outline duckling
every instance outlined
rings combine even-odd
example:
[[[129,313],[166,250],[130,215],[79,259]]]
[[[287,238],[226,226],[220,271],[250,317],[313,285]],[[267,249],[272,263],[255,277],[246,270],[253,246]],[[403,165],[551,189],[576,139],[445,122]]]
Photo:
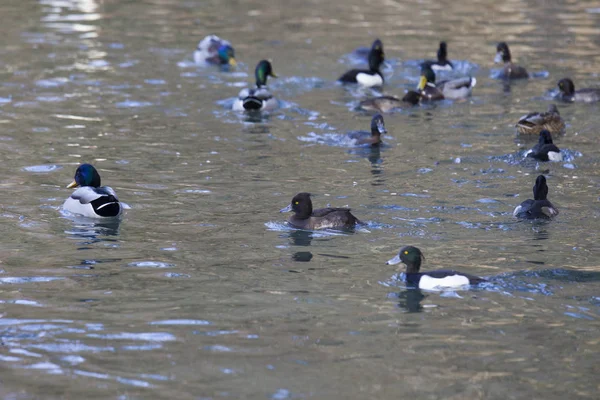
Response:
[[[338,80],[343,83],[357,83],[362,86],[367,87],[381,86],[384,82],[383,76],[379,69],[385,60],[382,41],[378,39],[374,41],[368,57],[369,65],[369,70],[353,69],[343,74]]]
[[[441,41],[439,47],[437,54],[437,61],[431,60],[424,61],[421,65],[421,67],[425,66],[429,66],[434,72],[441,71],[452,71],[454,68],[453,64],[447,59],[447,46],[446,42]]]
[[[514,209],[513,214],[514,217],[522,219],[550,219],[559,214],[559,212],[557,208],[553,206],[551,202],[547,200],[548,190],[546,179],[543,175],[539,175],[537,178],[533,188],[534,199],[527,199]]]
[[[310,193],[303,192],[297,194],[292,200],[290,205],[280,210],[280,212],[285,212],[294,211],[294,214],[288,220],[289,224],[294,227],[300,229],[316,230],[320,229],[335,228],[339,229],[344,228],[352,228],[357,224],[362,223],[353,215],[352,215],[349,208],[326,208],[313,210]]]
[[[266,86],[268,76],[275,78],[278,76],[273,72],[271,62],[267,60],[261,60],[257,65],[255,70],[256,88],[248,88],[242,89],[233,104],[232,109],[236,111],[244,111],[271,110],[276,109],[279,105],[278,99],[274,98]]]
[[[543,113],[535,112],[530,113],[520,118],[516,125],[517,131],[518,133],[528,135],[538,135],[542,130],[546,130],[553,134],[560,134],[564,132],[565,128],[565,123],[560,114],[555,104],[552,104],[548,106],[548,111]]]
[[[588,103],[600,101],[600,88],[586,88],[575,91],[575,87],[571,79],[567,78],[559,80],[558,85],[560,92],[556,96],[557,99],[567,102],[586,102]]]
[[[201,64],[205,63],[225,66],[236,67],[235,52],[229,41],[221,39],[215,35],[208,35],[201,41],[199,43],[194,53],[194,62],[197,64]]]
[[[371,132],[362,131],[358,131],[349,133],[348,137],[355,140],[356,144],[359,145],[369,144],[372,146],[377,146],[381,143],[381,135],[388,132],[385,128],[383,116],[381,114],[377,114],[372,117],[371,126]]]
[[[438,290],[448,288],[461,288],[470,285],[476,285],[487,281],[485,279],[472,275],[451,270],[439,270],[428,272],[420,272],[420,267],[424,257],[422,252],[417,248],[413,246],[406,246],[401,248],[398,254],[393,258],[387,261],[386,265],[393,265],[403,262],[406,266],[406,271],[405,275],[407,284],[416,288],[428,290]]]
[[[553,143],[551,135],[548,130],[541,130],[539,137],[539,142],[530,150],[526,153],[526,157],[530,157],[540,161],[562,161],[563,159],[562,154],[557,146]]]
[[[90,164],[82,164],[77,168],[73,182],[66,187],[73,188],[78,187],[63,204],[63,209],[72,213],[92,218],[117,217],[121,215],[123,208],[116,195],[113,189],[107,186],[101,186],[101,178],[95,167]]]
[[[377,111],[385,113],[406,106],[413,106],[419,104],[421,97],[421,95],[417,92],[409,90],[402,99],[400,99],[394,96],[382,96],[365,100],[360,102],[358,108],[368,111]]]
[[[436,84],[436,77],[434,72],[429,66],[425,65],[422,69],[419,84],[417,88],[423,99],[430,101],[446,99],[463,99],[471,95],[472,91],[476,84],[476,79],[472,77],[467,77],[443,81]]]
[[[525,68],[512,63],[510,50],[506,42],[500,42],[497,46],[497,53],[493,62],[497,63],[504,62],[504,67],[502,75],[500,77],[503,79],[524,79],[529,78],[529,75]]]

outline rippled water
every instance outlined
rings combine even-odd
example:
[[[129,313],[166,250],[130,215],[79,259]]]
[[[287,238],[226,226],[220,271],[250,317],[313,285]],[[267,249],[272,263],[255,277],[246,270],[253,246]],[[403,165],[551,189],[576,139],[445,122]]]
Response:
[[[2,2],[4,45],[0,50],[0,171],[2,191],[0,195],[0,397],[8,399],[51,398],[297,399],[301,398],[554,399],[597,398],[600,303],[598,173],[599,105],[558,105],[567,123],[567,133],[554,141],[569,155],[563,163],[523,162],[522,156],[536,141],[515,137],[514,122],[529,111],[545,111],[559,78],[571,76],[577,87],[599,86],[599,9],[591,3],[457,2],[260,2],[39,0]],[[383,40],[387,56],[385,93],[400,95],[417,84],[419,60],[434,57],[439,40],[448,41],[450,59],[479,80],[471,100],[443,103],[387,114],[385,144],[379,151],[354,147],[342,138],[347,131],[368,129],[371,115],[353,110],[366,93],[338,86],[333,81],[353,63],[352,50],[369,45],[376,36]],[[122,222],[92,222],[59,212],[77,164],[94,162],[103,178],[130,207]],[[490,279],[478,290],[437,293],[408,290],[397,280],[399,269],[384,264],[403,244],[417,245],[425,252],[427,268],[452,267]],[[366,224],[354,233],[296,231],[287,227],[281,209],[299,191],[313,192],[315,206],[347,206]],[[271,58],[279,77],[269,84],[283,103],[283,109],[258,118],[238,115],[226,109],[262,58]],[[240,68],[231,74],[192,65],[192,51],[203,36],[215,32],[233,42]],[[517,222],[511,217],[514,206],[530,196],[536,174],[547,173],[550,197],[562,213],[550,223]],[[508,86],[494,78],[495,43],[508,40],[514,58],[535,73],[535,78]]]

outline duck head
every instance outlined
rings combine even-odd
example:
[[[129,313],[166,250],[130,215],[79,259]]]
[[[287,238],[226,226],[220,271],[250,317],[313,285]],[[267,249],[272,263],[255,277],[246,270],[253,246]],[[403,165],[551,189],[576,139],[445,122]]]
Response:
[[[369,69],[374,72],[378,72],[382,63],[385,61],[385,56],[382,41],[377,38],[373,43],[370,51],[368,57],[369,65]]]
[[[235,53],[233,48],[229,45],[222,45],[218,48],[217,53],[219,58],[221,62],[221,64],[227,64],[231,66],[232,67],[236,67],[237,63],[235,59]]]
[[[385,133],[387,133],[387,130],[385,128],[384,120],[382,115],[381,114],[377,114],[373,116],[371,123],[371,135],[374,136],[380,136]]]
[[[311,197],[310,193],[305,192],[301,192],[294,196],[290,204],[286,207],[280,210],[280,212],[288,212],[292,211],[297,215],[295,216],[302,219],[306,219],[310,217],[313,211]]]
[[[73,188],[81,186],[100,187],[101,185],[101,180],[100,176],[95,167],[90,164],[81,164],[77,169],[74,177],[74,181],[67,186],[67,188]]]
[[[421,71],[421,74],[419,83],[417,87],[418,90],[420,91],[424,90],[427,85],[434,86],[435,86],[435,83],[436,77],[434,72],[429,65],[424,65]]]
[[[511,56],[509,48],[506,42],[500,42],[497,46],[497,53],[494,60],[495,63],[505,62],[511,62]]]
[[[424,259],[423,253],[417,248],[413,246],[406,246],[401,248],[398,254],[393,258],[387,261],[386,265],[394,265],[402,262],[407,266],[406,273],[418,273],[420,269],[421,264]]]
[[[447,60],[447,46],[446,42],[442,42],[444,41],[440,42],[438,52],[437,51],[437,56],[438,62],[446,62]]]
[[[575,92],[575,88],[574,84],[572,80],[568,78],[562,78],[558,83],[558,87],[561,93],[568,96],[573,96]]]
[[[267,85],[267,77],[270,76],[276,79],[277,75],[273,71],[271,63],[269,60],[261,60],[257,65],[255,70],[256,86],[259,87]]]
[[[539,137],[539,145],[542,146],[548,144],[553,144],[553,140],[552,139],[551,134],[547,129],[546,131],[545,129],[541,131]]]
[[[533,188],[534,200],[545,200],[547,199],[548,191],[548,187],[546,182],[546,178],[542,175],[539,175],[537,178]]]

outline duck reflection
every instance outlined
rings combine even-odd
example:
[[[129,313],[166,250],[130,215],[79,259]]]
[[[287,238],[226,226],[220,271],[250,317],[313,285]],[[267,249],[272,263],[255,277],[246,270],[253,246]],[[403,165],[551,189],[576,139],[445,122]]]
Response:
[[[309,231],[297,230],[289,233],[290,241],[292,245],[306,247],[310,246],[313,238],[313,233]],[[313,256],[312,252],[306,251],[300,251],[292,254],[292,260],[299,262],[308,262],[312,260]]]
[[[97,220],[78,216],[64,216],[73,223],[71,229],[65,230],[65,233],[76,239],[84,239],[80,244],[87,245],[100,242],[118,242],[115,237],[119,236],[119,232],[121,220],[118,218],[110,218]]]
[[[397,294],[399,299],[398,306],[409,313],[415,313],[422,312],[423,308],[421,303],[426,297],[420,289],[407,289]]]

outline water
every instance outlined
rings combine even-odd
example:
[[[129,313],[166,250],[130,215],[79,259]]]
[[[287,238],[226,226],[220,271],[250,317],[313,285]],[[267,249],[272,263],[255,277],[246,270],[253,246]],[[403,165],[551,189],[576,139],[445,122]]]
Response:
[[[566,163],[523,163],[517,156],[536,141],[515,137],[514,122],[529,111],[545,111],[558,79],[569,75],[578,87],[598,85],[598,10],[585,4],[459,3],[380,3],[348,2],[235,3],[188,1],[114,2],[42,0],[38,2],[2,2],[5,44],[0,51],[0,158],[0,230],[0,397],[5,398],[178,398],[182,399],[419,398],[435,399],[596,398],[600,291],[598,244],[598,105],[558,105],[567,123],[567,134],[554,140],[572,156]],[[434,57],[440,39],[448,42],[450,59],[477,77],[478,85],[469,101],[442,103],[386,115],[386,145],[377,151],[340,144],[338,135],[369,128],[371,115],[352,111],[364,93],[342,88],[332,82],[350,66],[348,55],[357,47],[369,45],[376,36],[383,40],[388,60],[386,93],[399,95],[417,85],[419,60]],[[91,222],[59,212],[77,164],[94,162],[103,178],[130,207],[122,222]],[[426,255],[426,268],[453,267],[491,279],[479,290],[437,293],[408,290],[396,279],[400,270],[384,264],[403,245],[418,245]],[[285,226],[286,215],[277,213],[299,191],[313,192],[315,206],[349,206],[366,225],[355,233],[295,231]],[[271,58],[279,78],[269,82],[285,108],[269,115],[250,118],[227,111],[225,106],[252,77],[254,66],[260,58]],[[234,74],[191,65],[192,52],[200,38],[214,31],[233,42],[241,68]],[[551,199],[562,213],[551,223],[516,222],[511,215],[514,206],[530,196],[536,175],[547,172]],[[536,79],[507,86],[491,78],[496,41],[507,40],[517,61],[536,74]]]

